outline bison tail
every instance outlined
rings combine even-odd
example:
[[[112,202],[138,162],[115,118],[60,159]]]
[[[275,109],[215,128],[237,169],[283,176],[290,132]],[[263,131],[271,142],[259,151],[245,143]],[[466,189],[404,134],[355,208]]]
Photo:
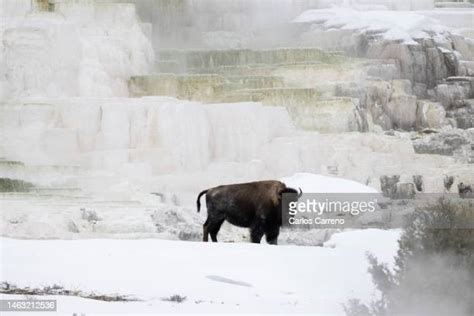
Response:
[[[297,190],[293,188],[288,188],[288,187],[284,189],[279,193],[281,194],[286,193],[290,193],[297,194],[298,199],[299,198],[301,197],[303,193],[301,189],[302,188],[298,188],[298,190]]]
[[[200,192],[197,198],[196,205],[197,203],[197,212],[200,212],[200,207],[201,205],[200,200],[201,196],[207,193],[208,191],[209,190],[205,190],[201,192]]]

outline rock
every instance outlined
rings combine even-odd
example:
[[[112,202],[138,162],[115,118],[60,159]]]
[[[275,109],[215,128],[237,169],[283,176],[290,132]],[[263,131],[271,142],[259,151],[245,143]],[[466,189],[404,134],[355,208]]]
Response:
[[[474,60],[474,42],[459,36],[448,37],[444,40],[430,38],[416,39],[419,45],[414,45],[401,42],[382,40],[368,42],[367,57],[371,58],[392,59],[396,59],[399,63],[400,77],[411,81],[413,85],[413,93],[421,97],[425,97],[426,89],[433,89],[438,83],[438,82],[449,76],[457,76],[461,74],[468,74],[466,63],[461,63],[460,59],[467,61]]]
[[[397,192],[397,183],[399,183],[400,179],[400,175],[396,175],[388,176],[385,175],[380,177],[380,182],[381,190],[384,196],[389,197],[395,197]]]
[[[432,39],[418,39],[419,45],[413,45],[402,43],[382,41],[370,43],[367,55],[371,58],[381,58],[398,59],[400,66],[400,77],[408,79],[414,83],[420,83],[425,84],[427,88],[431,88],[435,86],[437,81],[441,80],[449,75],[456,75],[458,67],[458,59],[454,52],[446,48],[439,46],[439,43],[434,43]],[[448,48],[451,43],[447,43]]]
[[[416,196],[415,185],[412,183],[403,183],[399,182],[396,186],[396,198],[399,199],[412,199]]]
[[[202,234],[201,230],[197,227],[190,225],[188,225],[184,227],[179,231],[178,236],[179,240],[192,241],[200,241],[202,238]]]
[[[366,181],[366,185],[375,189],[379,192],[381,191],[381,185],[380,178],[374,177],[369,177]]]
[[[474,61],[467,61],[464,60],[460,61],[460,70],[459,75],[464,76],[474,76]]]
[[[458,192],[460,197],[463,198],[469,198],[474,195],[471,187],[471,185],[467,185],[462,182],[460,182],[457,187],[458,187]]]
[[[426,84],[420,83],[414,83],[413,90],[413,94],[417,96],[417,98],[419,98],[423,99],[427,97],[427,88]]]
[[[394,42],[388,41],[376,41],[369,44],[367,51],[367,58],[395,59],[398,60],[400,64],[400,68],[401,76],[404,78],[413,79],[413,62],[412,55],[408,46],[401,43]]]
[[[474,128],[474,99],[473,99],[463,101],[463,106],[456,108],[451,109],[446,112],[446,116],[454,120],[456,128],[465,129]]]
[[[80,231],[78,227],[77,226],[74,221],[70,220],[72,221],[69,221],[67,225],[68,227],[68,231],[74,233],[79,233]]]
[[[474,61],[474,41],[461,36],[456,35],[452,35],[451,37],[454,49],[459,52],[462,56],[463,61],[464,60],[469,60]]]
[[[390,100],[386,106],[383,107],[384,111],[391,120],[394,128],[397,128],[405,130],[412,130],[415,126],[417,115],[417,106],[416,97],[412,95],[393,93]]]
[[[416,190],[419,192],[423,192],[424,190],[424,184],[423,180],[424,180],[422,175],[413,175],[413,181],[415,185]]]
[[[396,62],[390,62],[392,63],[386,62],[388,63],[384,63],[375,65],[369,65],[367,68],[367,75],[372,77],[379,78],[385,80],[391,80],[400,79],[400,71],[398,66]]]
[[[454,130],[452,131],[445,131],[441,133],[433,134],[428,135],[424,137],[413,141],[413,145],[416,153],[423,154],[436,154],[441,155],[452,156],[455,151],[462,149],[462,147],[469,144],[470,142],[467,136],[460,132],[462,130]]]
[[[374,124],[381,126],[384,130],[388,130],[392,129],[392,122],[390,118],[384,111],[384,106],[388,103],[393,92],[393,88],[390,82],[381,80],[368,80],[364,88],[359,90],[359,95],[360,103],[361,107],[366,109],[371,116]]]
[[[441,127],[446,124],[445,117],[446,119],[446,110],[442,107],[440,103],[423,100],[419,100],[417,103],[417,113],[416,126],[418,130],[427,128],[430,129],[437,129]]]
[[[410,177],[397,175],[391,176],[381,176],[380,179],[381,190],[384,196],[394,199],[413,199],[416,193],[416,188],[415,183],[411,182],[412,178],[415,182],[415,176]],[[418,184],[422,187],[422,182],[420,183],[422,180],[421,176],[416,176],[416,180]]]
[[[403,79],[401,80],[393,80],[392,83],[394,93],[404,94],[408,94],[409,95],[413,94],[412,85],[411,81],[409,80]]]
[[[457,57],[455,53],[450,51],[444,51],[443,49],[443,53],[444,63],[446,67],[447,72],[446,73],[447,76],[456,76],[459,72],[459,62]]]
[[[462,106],[464,100],[470,98],[471,92],[471,86],[470,82],[464,81],[450,81],[452,82],[443,83],[436,86],[435,91],[436,95],[436,99],[442,104],[445,109],[453,108]]]
[[[88,210],[84,208],[82,208],[80,209],[81,213],[81,219],[93,224],[97,223],[98,221],[103,220],[97,215],[96,211],[92,210]]]

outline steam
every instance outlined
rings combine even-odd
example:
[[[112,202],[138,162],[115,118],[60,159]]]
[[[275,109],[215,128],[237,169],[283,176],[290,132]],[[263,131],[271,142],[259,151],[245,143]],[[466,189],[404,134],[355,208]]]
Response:
[[[203,0],[196,1],[190,0],[135,0],[130,2],[136,5],[137,11],[143,22],[152,24],[153,42],[155,50],[171,48],[199,48],[203,49],[235,48],[265,48],[281,46],[287,46],[292,43],[293,35],[287,24],[282,28],[278,27],[290,21],[305,10],[315,8],[327,7],[331,4],[341,4],[342,0],[331,1],[313,0]]]
[[[392,312],[396,314],[401,314],[408,313],[418,315],[469,315],[473,307],[474,280],[472,278],[472,273],[465,267],[459,264],[459,259],[457,255],[437,254],[436,254],[408,260],[407,267],[404,278],[401,282],[401,286],[397,287],[391,294],[393,301]]]

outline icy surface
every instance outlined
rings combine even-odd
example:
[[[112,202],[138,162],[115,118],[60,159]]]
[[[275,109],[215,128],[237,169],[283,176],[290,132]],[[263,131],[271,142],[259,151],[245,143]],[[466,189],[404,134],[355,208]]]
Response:
[[[379,295],[375,289],[367,270],[367,250],[392,268],[400,232],[371,229],[337,234],[322,247],[275,246],[247,244],[226,244],[198,243],[155,240],[127,240],[29,241],[0,238],[2,261],[2,280],[21,286],[37,287],[56,284],[72,289],[103,294],[114,294],[131,295],[143,301],[126,303],[106,303],[90,300],[58,297],[58,312],[75,312],[78,307],[83,312],[200,312],[270,312],[343,313],[342,304],[353,297],[368,302]],[[161,300],[176,294],[187,297],[183,303],[174,303]],[[12,298],[3,294],[2,298]]]
[[[434,0],[342,0],[342,4],[343,6],[355,8],[361,10],[378,10],[382,9],[389,10],[409,10],[432,9],[434,6]],[[335,1],[327,1],[332,3],[333,5],[338,3]]]
[[[321,24],[325,29],[338,28],[348,30],[372,32],[377,32],[382,33],[384,38],[388,40],[399,40],[403,41],[407,44],[417,44],[412,38],[418,38],[429,37],[428,32],[442,33],[449,30],[449,28],[440,24],[437,20],[414,12],[404,12],[380,10],[366,11],[361,11],[348,8],[333,7],[335,8],[316,10],[309,10],[304,12],[292,21],[296,23],[314,23]]]
[[[354,181],[321,175],[299,173],[289,177],[283,178],[280,180],[288,186],[294,188],[301,188],[303,192],[314,193],[378,193],[375,189]]]

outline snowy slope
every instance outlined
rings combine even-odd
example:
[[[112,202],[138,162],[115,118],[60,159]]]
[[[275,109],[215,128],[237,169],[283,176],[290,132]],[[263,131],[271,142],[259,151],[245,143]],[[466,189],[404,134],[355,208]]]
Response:
[[[293,20],[296,23],[313,23],[322,25],[325,29],[338,28],[363,32],[378,32],[382,33],[383,37],[388,40],[401,40],[408,44],[417,44],[412,38],[420,38],[429,37],[428,32],[441,33],[449,31],[448,27],[444,26],[437,20],[417,13],[406,11],[388,11],[382,10],[364,11],[360,11],[348,8],[334,7],[329,9],[313,10],[307,10]]]
[[[288,187],[299,188],[305,193],[377,193],[377,190],[368,186],[362,184],[358,182],[346,179],[307,173],[298,173],[289,177],[285,177],[281,179]]]
[[[376,295],[371,279],[367,271],[366,251],[373,252],[381,261],[392,265],[400,231],[386,231],[371,229],[336,234],[322,247],[275,246],[240,243],[202,243],[156,240],[79,240],[75,241],[53,240],[48,241],[0,239],[2,270],[1,280],[10,282],[20,286],[42,286],[58,284],[67,288],[106,294],[132,295],[143,301],[126,303],[108,303],[86,299],[59,296],[58,312],[201,312],[273,312],[342,313],[342,304],[351,298],[359,298],[366,302]],[[176,294],[188,297],[183,303],[170,303],[161,299]]]

